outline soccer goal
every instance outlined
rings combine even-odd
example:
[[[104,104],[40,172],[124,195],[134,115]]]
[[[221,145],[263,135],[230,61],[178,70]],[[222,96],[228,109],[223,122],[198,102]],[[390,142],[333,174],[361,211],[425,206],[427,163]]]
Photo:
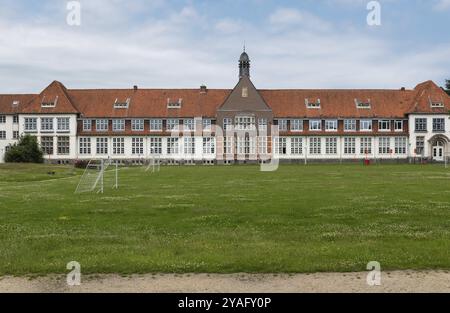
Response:
[[[148,159],[146,160],[146,164],[145,171],[148,172],[155,173],[160,171],[161,161],[161,159],[159,155],[153,155]]]
[[[105,186],[111,186],[116,189],[118,188],[118,162],[114,162],[108,159],[108,160],[100,159],[102,160],[90,160],[86,167],[80,180],[75,191],[76,194],[91,192],[103,193]],[[113,167],[109,170],[107,169]]]

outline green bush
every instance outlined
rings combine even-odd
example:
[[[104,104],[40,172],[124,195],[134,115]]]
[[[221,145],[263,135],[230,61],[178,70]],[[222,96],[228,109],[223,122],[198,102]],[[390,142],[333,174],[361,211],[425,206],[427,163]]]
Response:
[[[43,158],[43,153],[37,141],[36,137],[28,135],[20,137],[19,143],[12,145],[5,155],[5,162],[10,163],[43,163],[44,159]]]

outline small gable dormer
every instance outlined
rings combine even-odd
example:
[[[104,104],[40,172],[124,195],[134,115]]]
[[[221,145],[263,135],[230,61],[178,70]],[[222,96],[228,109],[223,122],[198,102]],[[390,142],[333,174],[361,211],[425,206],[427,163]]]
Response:
[[[441,99],[432,99],[430,95],[429,97],[429,103],[431,108],[444,108],[444,102],[442,96]]]
[[[117,97],[114,103],[114,109],[128,109],[130,104],[131,99],[129,98],[127,98],[125,102],[118,101]]]
[[[355,97],[354,101],[357,109],[371,109],[371,99],[367,99],[367,101],[363,101],[356,98]]]
[[[321,100],[319,98],[314,101],[310,101],[310,99],[309,98],[305,98],[305,104],[308,109],[320,109],[321,107]]]
[[[181,108],[183,99],[181,98],[180,98],[176,101],[173,100],[169,98],[167,98],[167,108],[170,109],[179,109]]]
[[[57,95],[54,99],[52,98],[47,98],[47,100],[45,96],[44,96],[41,102],[41,107],[44,108],[55,108],[58,100],[58,96]]]

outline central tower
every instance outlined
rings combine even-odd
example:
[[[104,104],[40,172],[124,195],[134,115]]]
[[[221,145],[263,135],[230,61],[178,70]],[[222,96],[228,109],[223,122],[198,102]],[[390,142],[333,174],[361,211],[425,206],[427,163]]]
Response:
[[[243,76],[250,77],[250,60],[248,55],[245,51],[245,47],[244,50],[240,57],[239,62],[239,76],[240,80]]]

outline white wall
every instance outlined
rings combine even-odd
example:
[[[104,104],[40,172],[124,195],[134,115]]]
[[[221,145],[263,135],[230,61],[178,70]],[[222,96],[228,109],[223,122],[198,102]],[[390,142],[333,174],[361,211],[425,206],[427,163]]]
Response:
[[[13,115],[5,115],[6,119],[6,123],[0,123],[0,131],[6,131],[6,140],[0,139],[0,163],[4,163],[4,156],[6,147],[17,142],[17,140],[13,138],[13,131],[18,131],[19,129],[19,124],[15,123],[13,123]]]
[[[450,124],[449,115],[443,114],[410,114],[409,117],[409,140],[411,147],[411,156],[416,157],[414,151],[416,147],[416,141],[417,137],[425,137],[425,144],[424,157],[431,157],[431,147],[428,141],[434,136],[440,134],[444,135],[450,138]],[[445,133],[439,132],[433,132],[433,118],[444,118],[445,122]],[[427,132],[415,132],[415,118],[423,118],[427,119]],[[450,149],[448,146],[446,150]]]

